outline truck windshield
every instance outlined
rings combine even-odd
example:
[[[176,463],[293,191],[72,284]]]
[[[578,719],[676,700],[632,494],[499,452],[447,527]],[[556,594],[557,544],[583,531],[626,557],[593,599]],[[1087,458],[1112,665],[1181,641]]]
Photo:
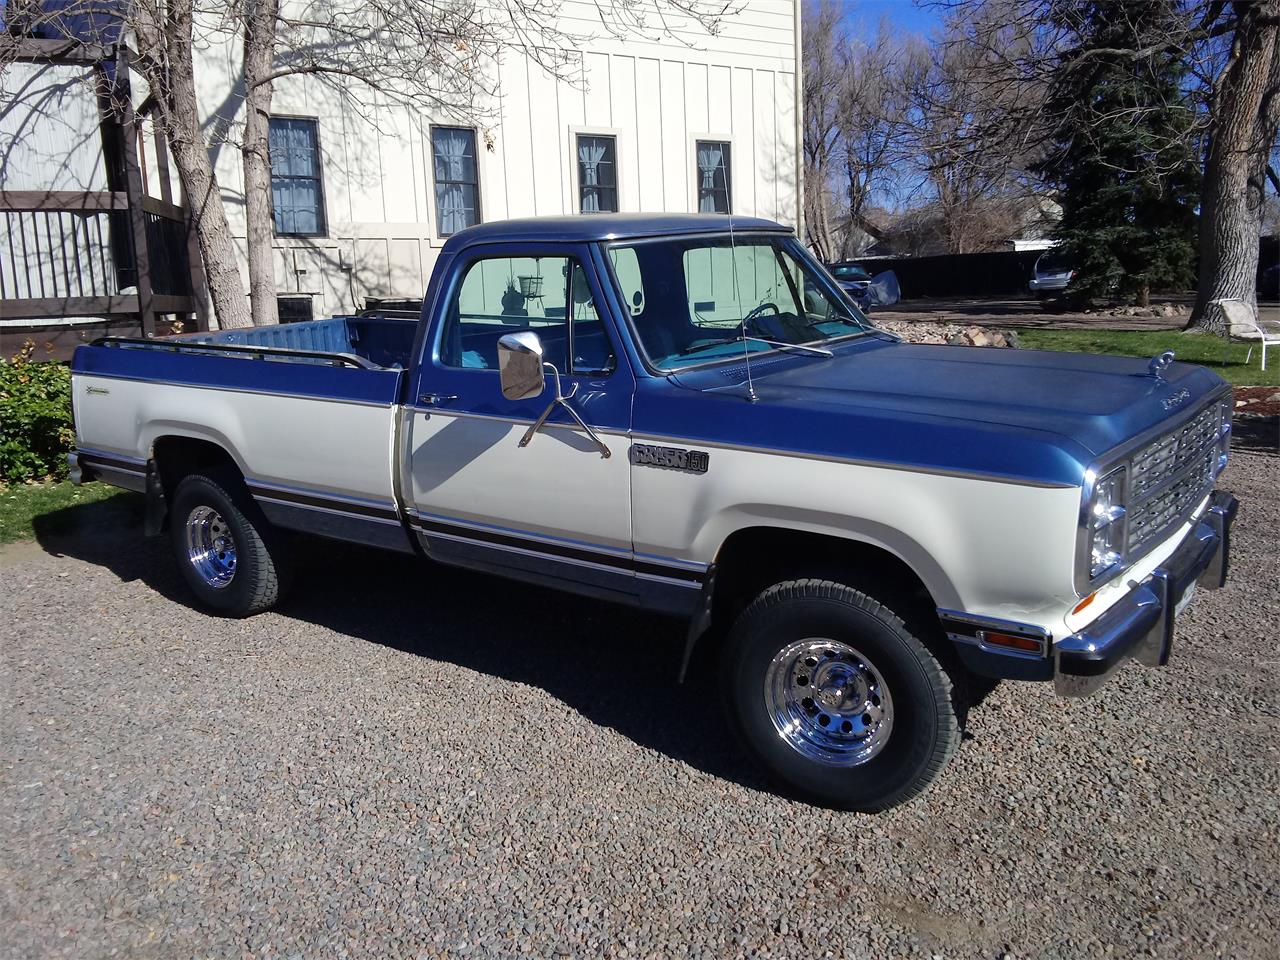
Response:
[[[797,346],[812,346],[866,332],[872,326],[853,304],[825,279],[795,239],[757,235],[676,237],[610,247],[613,270],[639,340],[652,366],[664,371],[752,353]]]

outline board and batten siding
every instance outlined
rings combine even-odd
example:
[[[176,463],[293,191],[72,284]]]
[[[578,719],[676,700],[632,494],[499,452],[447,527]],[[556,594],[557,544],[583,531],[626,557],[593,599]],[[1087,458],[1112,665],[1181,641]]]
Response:
[[[420,298],[444,239],[438,235],[430,131],[433,124],[476,128],[481,219],[488,221],[529,216],[579,213],[575,137],[580,133],[616,136],[619,208],[623,211],[696,211],[695,140],[708,139],[731,143],[731,212],[797,224],[799,199],[796,33],[798,0],[745,0],[713,37],[687,19],[667,18],[672,35],[659,36],[657,29],[619,39],[602,34],[594,2],[566,0],[560,10],[565,29],[598,35],[581,54],[584,82],[578,86],[554,79],[518,49],[502,56],[498,69],[499,99],[477,123],[387,106],[371,118],[353,111],[314,77],[286,77],[276,82],[272,115],[314,118],[317,122],[327,230],[322,238],[276,238],[275,259],[278,294],[311,296],[316,317],[362,308],[367,297]],[[226,98],[230,80],[238,73],[239,45],[228,43],[203,47],[196,70],[208,127],[242,123],[244,107]],[[228,144],[212,150],[230,221],[244,255],[243,185],[239,150]]]

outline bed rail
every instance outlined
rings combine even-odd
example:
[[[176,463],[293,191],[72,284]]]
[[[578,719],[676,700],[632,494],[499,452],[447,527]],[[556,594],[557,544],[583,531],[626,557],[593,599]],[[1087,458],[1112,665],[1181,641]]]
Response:
[[[127,337],[102,337],[91,342],[95,346],[134,349],[139,348],[179,353],[202,354],[229,354],[257,360],[287,362],[291,360],[319,361],[332,366],[347,366],[368,370],[381,370],[386,369],[360,356],[349,353],[334,353],[286,348],[202,342],[183,342],[176,340]]]

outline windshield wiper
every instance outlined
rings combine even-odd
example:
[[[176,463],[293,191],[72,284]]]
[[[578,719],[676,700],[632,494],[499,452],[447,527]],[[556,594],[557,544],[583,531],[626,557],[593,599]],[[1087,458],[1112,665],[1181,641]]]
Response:
[[[804,351],[810,354],[831,358],[834,354],[828,349],[799,344],[795,344],[772,340],[752,335],[733,337],[734,342],[751,341],[762,343],[782,349],[790,349]]]
[[[679,356],[685,356],[703,350],[732,343],[745,342],[758,342],[781,349],[799,350],[812,355],[827,357],[833,357],[832,351],[821,348],[772,340],[752,335],[738,335],[711,341],[703,342],[687,347],[680,351]]]

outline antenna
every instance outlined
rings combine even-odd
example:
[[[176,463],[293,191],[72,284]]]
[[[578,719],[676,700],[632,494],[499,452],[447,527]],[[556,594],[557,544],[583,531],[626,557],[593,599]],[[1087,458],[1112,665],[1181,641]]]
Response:
[[[744,362],[747,380],[748,396],[749,402],[757,402],[758,397],[754,390],[751,367],[749,342],[745,325],[746,314],[743,312],[740,322],[740,333],[744,350]],[[732,212],[728,213],[731,262],[731,273],[733,286],[739,310],[742,311],[743,307],[740,295],[740,287],[738,281],[736,250],[733,227]]]

